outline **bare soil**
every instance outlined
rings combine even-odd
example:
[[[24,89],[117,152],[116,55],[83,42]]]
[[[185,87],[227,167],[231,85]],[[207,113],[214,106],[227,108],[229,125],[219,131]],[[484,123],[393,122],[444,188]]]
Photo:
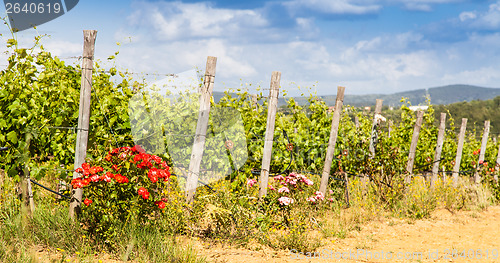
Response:
[[[444,209],[434,211],[429,219],[414,220],[391,218],[380,218],[362,225],[360,230],[350,232],[346,238],[327,238],[322,241],[323,246],[317,250],[316,254],[299,253],[294,251],[278,251],[256,244],[251,244],[244,248],[238,248],[227,245],[215,245],[211,242],[205,242],[199,239],[185,239],[184,242],[193,246],[199,255],[203,257],[209,262],[225,262],[229,263],[260,262],[270,263],[279,262],[500,262],[500,206],[492,206],[482,211],[461,211],[453,213]],[[41,262],[57,262],[61,261],[61,255],[54,251],[47,251],[40,249],[36,254]],[[122,261],[112,259],[107,255],[96,255],[95,262],[117,263]],[[62,261],[76,262],[70,258]]]
[[[415,220],[388,218],[382,218],[368,223],[362,226],[360,231],[353,231],[345,239],[331,238],[323,240],[323,246],[314,254],[300,253],[293,251],[277,251],[267,248],[253,249],[233,248],[229,246],[217,246],[199,241],[193,241],[195,249],[210,262],[264,262],[268,263],[279,262],[500,262],[500,206],[492,206],[483,211],[461,211],[454,213],[444,209],[435,211],[429,219]]]

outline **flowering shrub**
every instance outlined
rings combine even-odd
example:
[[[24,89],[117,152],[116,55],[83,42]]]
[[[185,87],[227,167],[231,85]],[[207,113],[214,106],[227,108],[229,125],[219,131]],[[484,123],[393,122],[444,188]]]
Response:
[[[304,199],[302,201],[313,201],[309,198],[305,198],[306,191],[304,190],[309,190],[308,186],[312,186],[314,183],[313,181],[302,174],[292,172],[288,176],[278,175],[273,178],[273,183],[277,186],[269,185],[269,190],[278,194],[277,200],[281,206],[287,206],[295,201],[293,198],[300,199]],[[316,200],[324,200],[324,195],[318,191],[314,194],[317,196],[312,197],[316,203]]]
[[[71,183],[73,188],[83,188],[85,206],[82,206],[82,220],[90,232],[106,239],[115,234],[114,224],[120,222],[135,221],[142,224],[148,223],[161,216],[161,210],[165,209],[168,201],[165,192],[170,175],[168,165],[158,156],[147,154],[139,145],[132,147],[121,147],[110,150],[104,158],[94,163],[85,163],[74,171],[81,174],[80,178],[73,179]]]

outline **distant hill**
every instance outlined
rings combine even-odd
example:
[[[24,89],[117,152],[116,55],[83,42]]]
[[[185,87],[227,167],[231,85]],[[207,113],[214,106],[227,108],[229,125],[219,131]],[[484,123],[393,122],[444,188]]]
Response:
[[[457,85],[451,85],[426,89],[421,89],[390,94],[345,95],[344,101],[344,105],[359,106],[370,106],[375,104],[376,99],[384,99],[383,105],[388,106],[400,106],[402,97],[408,98],[412,105],[426,104],[426,97],[430,96],[431,104],[436,105],[445,105],[458,102],[467,102],[475,100],[488,100],[500,95],[500,88],[488,88],[476,86],[456,84]],[[336,95],[327,95],[318,97],[324,100],[328,105],[333,106],[335,103]],[[303,105],[307,104],[307,97],[293,97],[299,104]],[[224,94],[221,92],[214,92],[213,96],[215,101],[219,101]],[[279,98],[279,106],[286,104],[285,99],[283,98]]]
[[[451,85],[426,89],[421,89],[390,94],[346,95],[344,99],[344,104],[354,106],[369,106],[375,104],[376,99],[382,99],[384,100],[383,104],[389,106],[400,106],[402,97],[408,98],[412,105],[426,104],[426,97],[429,96],[432,104],[436,105],[449,104],[459,102],[477,100],[485,100],[493,98],[500,95],[500,88],[488,88],[469,85],[458,85]],[[325,96],[319,96],[329,105],[334,105],[335,103],[336,95],[329,95]],[[306,102],[307,98],[297,98],[301,104]]]

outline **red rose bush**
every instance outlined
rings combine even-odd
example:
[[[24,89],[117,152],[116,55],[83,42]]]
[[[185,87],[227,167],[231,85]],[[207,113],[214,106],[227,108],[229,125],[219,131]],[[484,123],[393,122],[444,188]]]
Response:
[[[160,219],[162,210],[166,208],[168,201],[166,193],[170,176],[169,167],[161,157],[146,153],[139,145],[132,147],[121,147],[110,150],[104,158],[93,163],[85,163],[74,171],[82,175],[71,182],[73,189],[82,188],[84,197],[82,208],[82,220],[90,231],[106,239],[111,235],[115,235],[116,224],[133,221],[143,224],[150,224],[156,219]]]

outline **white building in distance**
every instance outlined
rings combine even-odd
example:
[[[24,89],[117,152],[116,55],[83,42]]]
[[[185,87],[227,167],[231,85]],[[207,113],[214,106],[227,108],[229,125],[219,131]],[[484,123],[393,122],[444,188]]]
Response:
[[[427,110],[429,106],[409,106],[409,109],[413,111],[419,111],[417,110],[425,111]]]

